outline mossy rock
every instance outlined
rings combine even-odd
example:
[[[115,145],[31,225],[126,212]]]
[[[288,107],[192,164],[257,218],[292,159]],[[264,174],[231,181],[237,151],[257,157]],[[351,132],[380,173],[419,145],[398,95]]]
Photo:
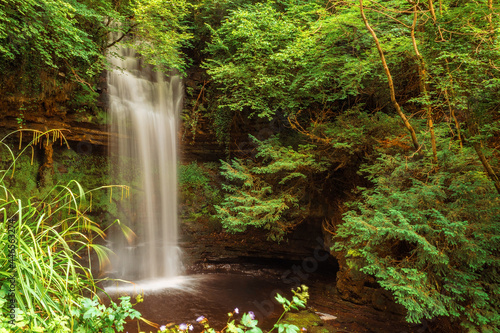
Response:
[[[305,328],[307,331],[307,333],[322,333],[337,332],[337,330],[324,322],[315,312],[308,310],[304,310],[299,312],[293,313],[290,312],[286,314],[282,322],[283,323],[296,325],[300,329]]]

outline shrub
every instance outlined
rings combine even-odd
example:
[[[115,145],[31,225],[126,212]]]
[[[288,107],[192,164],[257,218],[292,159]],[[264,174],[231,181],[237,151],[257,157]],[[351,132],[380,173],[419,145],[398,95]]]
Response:
[[[375,185],[371,188],[359,188],[361,199],[349,205],[350,209],[343,217],[344,222],[337,230],[338,241],[335,246],[336,251],[344,251],[351,267],[358,267],[362,272],[375,276],[380,285],[393,293],[395,300],[407,308],[407,320],[414,323],[441,316],[448,316],[461,322],[464,327],[479,328],[486,332],[499,329],[500,315],[500,279],[497,273],[500,267],[500,198],[478,161],[472,148],[460,148],[457,142],[450,144],[443,139],[439,151],[439,167],[431,163],[430,148],[423,148],[424,156],[410,158],[400,153],[388,154],[381,150],[374,164],[366,165],[360,169]]]
[[[203,216],[209,216],[214,213],[213,206],[221,201],[221,195],[219,189],[214,183],[215,172],[210,169],[214,168],[211,163],[199,164],[193,161],[192,164],[179,165],[179,184],[182,207],[181,217],[186,221],[194,221]]]

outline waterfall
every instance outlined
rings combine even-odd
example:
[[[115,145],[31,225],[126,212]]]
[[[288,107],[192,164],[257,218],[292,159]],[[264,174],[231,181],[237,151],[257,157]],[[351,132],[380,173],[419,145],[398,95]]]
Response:
[[[129,280],[146,280],[160,278],[169,278],[179,274],[180,260],[179,250],[177,244],[177,138],[178,116],[182,106],[183,87],[181,79],[175,75],[166,76],[145,64],[137,53],[131,49],[121,46],[115,46],[114,50],[120,57],[110,56],[109,60],[114,68],[108,72],[109,115],[111,131],[117,138],[110,141],[111,174],[115,183],[131,186],[131,199],[117,200],[116,204],[120,207],[120,221],[132,229],[137,237],[127,240],[123,233],[114,228],[110,233],[110,247],[116,255],[111,257],[112,276]]]

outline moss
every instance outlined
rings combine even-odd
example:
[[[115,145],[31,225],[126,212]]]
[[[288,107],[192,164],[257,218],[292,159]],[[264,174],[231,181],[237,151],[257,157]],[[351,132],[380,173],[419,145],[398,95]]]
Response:
[[[217,179],[217,166],[212,163],[198,163],[194,161],[190,164],[180,165],[178,170],[179,176],[179,185],[181,205],[181,219],[185,222],[205,222],[212,230],[221,230],[222,227],[219,221],[211,217],[215,212],[213,206],[221,202],[222,198]]]
[[[5,184],[16,198],[24,202],[28,200],[35,201],[40,201],[52,191],[55,185],[65,185],[74,180],[78,181],[85,191],[109,185],[110,181],[107,156],[80,154],[73,150],[57,144],[53,145],[54,150],[51,162],[46,165],[42,173],[39,172],[42,164],[43,153],[37,146],[32,150],[29,146],[22,155],[16,156],[21,153],[17,145],[8,145],[16,158],[15,168],[11,167],[13,160],[8,148],[4,146],[0,146],[0,167],[3,173]],[[116,216],[116,202],[121,200],[121,192],[116,190],[112,194],[114,200],[110,200],[111,190],[102,190],[93,192],[92,199],[92,214],[97,215],[104,215],[99,219],[112,222]],[[88,200],[86,208],[90,208],[90,198]]]
[[[71,149],[62,148],[54,151],[54,173],[53,175],[54,183],[65,184],[72,180],[76,180],[81,184],[84,189],[89,190],[117,183],[111,180],[108,156],[95,154],[80,154]],[[103,226],[107,225],[119,217],[119,210],[117,206],[125,196],[120,189],[112,190],[108,188],[92,192],[92,198],[88,198],[88,207],[93,215],[99,215],[99,219],[104,222]],[[134,184],[122,182],[118,183],[130,186]]]
[[[1,146],[0,153],[0,166],[5,184],[16,198],[24,201],[31,197],[37,197],[39,194],[37,178],[40,165],[35,151],[32,159],[31,154],[26,153],[17,158],[16,162],[14,165],[12,156],[9,151],[5,146]],[[11,147],[13,155],[16,156],[21,152],[16,148]]]
[[[307,329],[307,333],[321,333],[338,332],[334,328],[324,324],[324,323],[317,314],[309,310],[303,310],[303,311],[292,313],[290,312],[286,314],[282,322],[288,324],[292,324],[302,329],[303,328]]]
[[[109,171],[107,157],[87,154],[79,154],[73,150],[63,148],[65,149],[54,150],[54,179],[61,183],[65,183],[73,179],[77,179],[85,188],[96,188],[101,186],[108,185],[110,181],[109,176]]]

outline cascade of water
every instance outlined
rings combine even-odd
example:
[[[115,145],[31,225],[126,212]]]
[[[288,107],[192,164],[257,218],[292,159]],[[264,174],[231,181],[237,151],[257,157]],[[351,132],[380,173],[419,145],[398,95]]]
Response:
[[[178,115],[182,105],[182,81],[178,76],[172,75],[167,78],[161,73],[153,71],[150,66],[144,64],[139,56],[132,49],[117,45],[114,50],[121,58],[109,57],[114,69],[108,72],[109,115],[112,133],[117,133],[117,139],[110,141],[110,149],[113,179],[116,183],[131,185],[132,189],[131,201],[116,202],[123,207],[122,221],[136,233],[137,237],[131,243],[122,233],[112,230],[110,237],[112,250],[117,254],[112,257],[111,263],[114,276],[130,280],[143,280],[178,276],[180,264],[177,242],[177,150],[176,146]]]

